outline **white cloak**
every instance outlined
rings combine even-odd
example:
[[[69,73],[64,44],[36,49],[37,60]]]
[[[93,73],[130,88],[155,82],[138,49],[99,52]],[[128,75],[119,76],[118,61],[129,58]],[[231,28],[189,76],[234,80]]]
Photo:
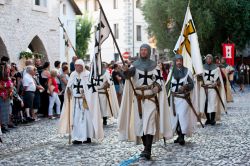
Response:
[[[64,97],[65,100],[59,122],[59,126],[58,133],[63,134],[72,133],[72,140],[84,141],[88,138],[103,139],[104,135],[103,131],[102,120],[99,103],[98,94],[96,90],[95,92],[95,87],[91,87],[91,84],[88,79],[89,77],[89,71],[86,70],[79,74],[75,71],[71,74],[68,82],[67,87],[71,90],[72,94],[70,98],[68,98],[67,89],[66,89]],[[89,109],[84,109],[82,105],[83,99],[78,98],[74,98],[75,90],[73,87],[76,83],[75,82],[76,78],[81,79],[81,85],[83,86],[80,90],[82,95],[84,93]]]
[[[137,99],[134,94],[130,81],[126,80],[123,93],[121,105],[119,113],[118,122],[119,140],[124,140],[137,141],[137,137],[140,137],[147,134],[154,135],[154,139],[157,140],[162,136],[166,138],[172,138],[173,134],[171,129],[170,114],[167,100],[165,90],[163,89],[158,94],[157,98],[159,102],[159,111],[158,113],[156,105],[154,102],[147,99],[141,101],[142,111],[142,120],[139,115]],[[156,80],[158,74],[156,69],[152,70],[153,71],[148,71],[147,75],[152,77],[147,79],[141,78],[139,77],[146,74],[144,73],[146,72],[136,69],[135,75],[132,77],[131,81],[135,88],[153,84],[155,81],[160,84],[163,88],[164,84],[160,80]],[[149,90],[145,90],[144,94],[149,95],[154,94],[150,88]],[[136,91],[137,94],[141,94],[141,91],[137,90]]]
[[[209,71],[205,69],[204,68],[203,79],[205,84],[211,84],[215,82],[219,79],[220,84],[218,87],[219,92],[225,107],[225,109],[224,109],[218,96],[215,90],[213,89],[208,89],[208,104],[207,113],[217,112],[216,113],[216,120],[220,120],[221,115],[221,111],[224,110],[226,113],[226,98],[224,86],[221,73],[219,67],[215,68],[217,69],[211,70],[211,71],[210,75],[213,75],[211,76],[205,76],[205,73],[209,74]],[[201,99],[200,102],[200,112],[202,112],[203,113],[205,109],[205,105],[206,97],[205,91],[203,87],[201,87],[200,94]]]
[[[105,82],[109,82],[107,83],[111,86],[108,89],[108,93],[109,101],[108,99],[106,95],[107,94],[99,93],[100,110],[101,110],[102,117],[112,117],[112,115],[113,113],[113,117],[116,118],[117,118],[119,109],[119,106],[117,97],[113,81],[112,82],[111,76],[107,70],[105,73],[96,80],[98,92],[105,92],[105,90],[101,88],[103,88]],[[111,113],[111,108],[112,110],[112,114]],[[109,102],[110,100],[110,104],[109,106]]]

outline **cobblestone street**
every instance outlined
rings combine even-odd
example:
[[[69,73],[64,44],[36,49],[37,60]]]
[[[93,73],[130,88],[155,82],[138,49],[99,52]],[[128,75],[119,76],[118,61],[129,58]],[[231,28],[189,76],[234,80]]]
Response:
[[[4,144],[0,144],[0,165],[6,166],[17,165],[21,165],[25,166],[30,165],[73,165],[116,165],[136,154],[139,154],[143,147],[140,145],[135,146],[134,143],[120,142],[117,138],[118,135],[116,122],[105,127],[105,139],[101,142],[95,142],[89,145],[68,145],[68,137],[60,137],[57,133],[57,124],[58,120],[54,120],[42,119],[41,121],[35,122],[26,126],[22,126],[12,130],[10,133],[3,135]],[[250,132],[250,91],[248,86],[245,93],[234,93],[234,103],[228,104],[228,114],[222,116],[222,121],[213,127],[207,125],[204,129],[199,126],[192,138],[187,138],[186,146],[182,147],[173,143],[173,139],[168,141],[165,147],[162,140],[153,145],[152,156],[152,161],[144,162],[139,161],[133,164],[134,165],[186,165],[224,165],[228,166],[233,165],[250,165],[250,140],[249,136]]]

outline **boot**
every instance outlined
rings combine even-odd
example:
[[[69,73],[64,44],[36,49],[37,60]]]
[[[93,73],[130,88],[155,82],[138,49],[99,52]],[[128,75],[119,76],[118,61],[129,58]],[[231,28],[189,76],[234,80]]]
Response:
[[[75,145],[83,144],[82,143],[82,141],[79,141],[75,140],[71,142]]]
[[[1,129],[2,133],[5,133],[10,131],[3,125],[2,124]]]
[[[151,158],[151,152],[153,140],[153,135],[146,135],[144,136],[145,138],[145,148],[143,152],[142,152],[140,156],[146,159],[146,160],[150,160]]]
[[[181,133],[179,140],[179,144],[181,145],[185,145],[185,141],[184,136],[186,135],[182,134]]]
[[[91,138],[87,138],[87,140],[82,142],[85,144],[90,143],[91,143]]]
[[[175,141],[174,139],[174,143],[179,143],[180,137],[179,135]]]
[[[107,124],[107,117],[103,117],[103,125],[106,126]]]
[[[144,135],[141,137],[142,141],[142,142],[144,146],[144,150],[141,152],[140,157],[143,157],[145,153],[146,145],[146,136]]]
[[[205,125],[211,124],[210,114],[206,112],[205,113],[207,119],[205,123]]]
[[[178,136],[176,140],[174,140],[174,143],[179,143],[180,142],[181,132],[178,130],[176,130]]]
[[[209,124],[214,125],[216,124],[215,118],[216,114],[215,112],[214,112],[212,113],[211,114],[211,123]]]
[[[13,124],[9,124],[8,127],[9,128],[13,129],[18,127]]]
[[[180,137],[182,133],[181,130],[179,122],[178,123],[176,128],[176,132],[178,136],[176,140],[174,140],[174,143],[179,143]]]

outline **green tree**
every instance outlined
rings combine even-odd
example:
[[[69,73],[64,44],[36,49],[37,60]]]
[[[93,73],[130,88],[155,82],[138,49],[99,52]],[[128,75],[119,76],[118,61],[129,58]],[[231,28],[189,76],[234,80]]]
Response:
[[[89,18],[88,15],[85,14],[83,17],[77,17],[76,28],[76,47],[77,55],[81,58],[83,59],[86,55],[87,50],[88,48],[88,44],[90,40],[91,34],[92,22]]]
[[[190,7],[191,12],[193,17],[195,26],[197,30],[201,52],[202,56],[208,53],[216,54],[221,52],[221,43],[225,41],[229,37],[236,45],[236,49],[241,49],[245,47],[246,43],[250,41],[250,2],[247,0],[198,0],[200,1],[191,0]],[[144,5],[142,8],[143,14],[149,26],[148,30],[150,34],[155,36],[157,40],[157,45],[159,49],[169,48],[171,50],[173,49],[180,34],[186,10],[188,4],[188,0],[146,0]]]

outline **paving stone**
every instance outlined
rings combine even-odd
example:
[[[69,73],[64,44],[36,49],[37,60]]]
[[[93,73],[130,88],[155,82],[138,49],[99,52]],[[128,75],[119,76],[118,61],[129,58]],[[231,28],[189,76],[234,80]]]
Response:
[[[68,145],[68,138],[57,134],[57,126],[58,120],[53,120],[43,119],[28,125],[24,125],[10,131],[12,132],[3,135],[4,144],[0,144],[0,165],[7,166],[23,165],[27,166],[32,165],[32,166],[49,165],[62,166],[66,165],[75,166],[83,165],[100,166],[112,165],[116,166],[124,160],[128,159],[136,154],[139,154],[143,147],[142,145],[136,145],[131,142],[121,142],[118,140],[117,121],[113,122],[109,120],[109,126],[104,128],[105,134],[105,139],[101,142],[97,142],[95,139],[93,144],[74,146],[76,145]],[[182,147],[173,143],[173,139],[167,141],[166,147],[162,140],[155,143],[152,150],[152,161],[139,161],[131,165],[135,166],[142,165],[161,165],[181,166],[186,165],[190,166],[213,165],[250,165],[250,140],[249,136],[250,132],[250,87],[247,87],[245,93],[234,93],[234,102],[228,104],[228,114],[223,114],[222,121],[214,126],[207,126],[204,128],[198,127],[196,132],[191,138],[187,138],[186,146]]]

